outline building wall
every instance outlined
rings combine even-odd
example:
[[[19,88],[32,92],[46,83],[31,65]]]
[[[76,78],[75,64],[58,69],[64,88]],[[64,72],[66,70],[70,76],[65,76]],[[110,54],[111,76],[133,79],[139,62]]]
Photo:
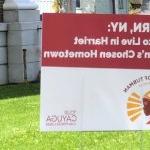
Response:
[[[120,14],[124,14],[128,13],[128,0],[82,0],[78,0],[78,2],[80,1],[80,9],[82,13],[109,13],[109,14],[113,13]],[[54,1],[55,0],[35,0],[35,1],[39,6],[40,13],[44,13],[45,12],[50,13],[48,12],[53,12],[52,6]],[[67,10],[67,2],[70,3],[68,2],[72,1],[73,5],[72,12],[75,12],[75,9],[76,5],[74,4],[76,0],[64,0],[63,6],[66,11],[63,12],[66,12]],[[114,3],[112,2],[114,1]]]
[[[3,5],[5,0],[0,0],[0,22],[4,21],[3,20]]]
[[[81,9],[82,9],[84,13],[101,13],[110,14],[114,13],[119,14],[127,14],[128,12],[128,0],[80,0],[81,5]]]
[[[80,0],[80,7],[83,13],[95,13],[95,0]]]

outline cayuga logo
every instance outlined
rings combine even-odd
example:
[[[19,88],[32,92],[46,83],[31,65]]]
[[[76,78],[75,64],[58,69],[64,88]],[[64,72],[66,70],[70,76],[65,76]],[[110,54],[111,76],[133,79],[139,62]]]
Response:
[[[146,116],[150,116],[150,91],[149,91],[147,92],[143,95],[143,96],[135,92],[134,92],[128,97],[127,108],[127,112],[129,119],[133,122],[135,122],[142,114],[143,111],[145,115]],[[146,123],[149,124],[150,124],[150,120]]]

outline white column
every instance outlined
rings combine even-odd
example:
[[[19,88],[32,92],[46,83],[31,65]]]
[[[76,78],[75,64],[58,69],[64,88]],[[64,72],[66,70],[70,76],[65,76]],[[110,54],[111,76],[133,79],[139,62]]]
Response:
[[[5,0],[3,7],[4,10],[8,10],[21,9],[31,9],[29,10],[33,9],[37,9],[38,7],[38,5],[32,0]]]
[[[4,18],[4,22],[8,23],[7,41],[8,53],[8,75],[9,83],[19,83],[29,81],[35,81],[38,77],[40,70],[40,48],[41,50],[39,35],[41,30],[41,26],[39,10],[37,10],[38,6],[33,0],[5,0],[4,7],[3,5],[4,11],[3,10]]]

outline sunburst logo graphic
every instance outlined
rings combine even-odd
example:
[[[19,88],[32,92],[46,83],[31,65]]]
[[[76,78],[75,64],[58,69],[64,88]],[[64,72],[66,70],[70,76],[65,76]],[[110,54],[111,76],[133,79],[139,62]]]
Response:
[[[145,96],[142,96],[138,93],[134,92],[128,97],[127,108],[127,112],[129,119],[133,122],[135,122],[142,114],[143,111],[145,115],[146,116],[150,116],[150,91],[147,92],[143,95]],[[149,124],[150,124],[150,120],[146,123]]]

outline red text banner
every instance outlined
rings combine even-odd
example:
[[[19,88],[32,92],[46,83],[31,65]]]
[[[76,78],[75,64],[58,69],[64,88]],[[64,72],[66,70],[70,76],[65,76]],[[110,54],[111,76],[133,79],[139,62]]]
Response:
[[[150,67],[149,63],[150,55],[150,16],[145,16],[137,15],[139,16],[119,15],[82,14],[43,14],[43,27],[42,66],[68,67],[74,67],[97,68],[112,68],[145,69],[149,69]]]

